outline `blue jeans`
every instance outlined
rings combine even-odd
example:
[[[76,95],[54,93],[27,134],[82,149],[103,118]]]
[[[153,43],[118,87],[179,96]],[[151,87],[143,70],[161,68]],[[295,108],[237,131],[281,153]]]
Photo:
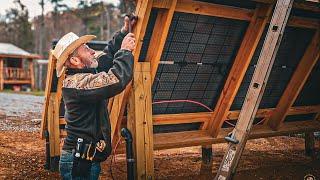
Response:
[[[61,153],[59,165],[59,169],[60,173],[62,179],[67,180],[80,180],[85,179],[87,178],[79,177],[72,177],[73,158],[73,155],[71,151],[68,151],[62,150]],[[96,162],[93,162],[91,168],[90,176],[90,180],[97,180],[101,171],[101,168],[100,163]]]

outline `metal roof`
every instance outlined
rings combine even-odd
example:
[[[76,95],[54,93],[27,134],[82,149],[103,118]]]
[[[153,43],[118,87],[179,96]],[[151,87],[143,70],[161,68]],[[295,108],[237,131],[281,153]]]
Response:
[[[6,57],[10,57],[27,58],[38,58],[38,55],[32,54],[14,45],[10,43],[1,43],[0,41],[0,56]]]

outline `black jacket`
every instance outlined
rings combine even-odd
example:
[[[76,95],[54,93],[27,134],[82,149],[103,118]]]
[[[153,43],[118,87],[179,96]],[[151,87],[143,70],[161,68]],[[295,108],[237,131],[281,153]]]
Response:
[[[106,54],[102,54],[99,58],[99,67],[96,69],[68,69],[66,73],[67,75],[63,83],[62,93],[66,111],[65,114],[67,136],[64,143],[63,150],[71,150],[75,147],[77,138],[81,137],[85,140],[95,142],[101,139],[105,140],[109,151],[111,151],[111,129],[109,117],[107,110],[107,99],[116,95],[124,90],[127,84],[131,81],[133,72],[133,56],[131,52],[126,50],[119,50],[124,35],[120,33],[117,33],[112,41],[111,40],[105,50]]]

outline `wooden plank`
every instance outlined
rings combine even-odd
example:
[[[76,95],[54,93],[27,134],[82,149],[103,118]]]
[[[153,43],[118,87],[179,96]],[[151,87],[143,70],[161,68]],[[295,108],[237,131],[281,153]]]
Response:
[[[198,14],[226,18],[250,21],[253,15],[253,14],[252,10],[247,9],[228,6],[216,4],[197,1],[187,0],[178,0],[175,11],[180,12]]]
[[[54,126],[54,133],[55,139],[54,137],[54,142],[50,141],[50,145],[51,144],[53,143],[55,147],[55,156],[60,156],[60,119],[60,107],[62,96],[62,89],[63,81],[65,77],[65,74],[63,74],[58,78],[57,91],[55,94],[54,105]]]
[[[163,114],[153,115],[153,125],[160,125],[179,124],[201,122],[203,122],[201,123],[207,122],[210,120],[213,113],[211,112],[201,112],[197,113],[191,113],[169,114]],[[303,106],[291,107],[288,112],[288,115],[294,115],[307,114],[316,113],[320,112],[320,105],[316,105],[312,106]],[[259,109],[256,114],[255,118],[269,118],[274,108],[268,108],[264,109]],[[240,110],[236,110],[232,111],[229,111],[229,112],[225,120],[237,120],[239,116],[240,112]],[[66,124],[64,118],[60,118],[60,124],[62,125]]]
[[[291,16],[288,21],[288,26],[299,27],[304,28],[317,29],[320,25],[320,21],[319,19],[303,18],[304,17]]]
[[[166,0],[168,1],[162,1],[162,3],[170,4],[169,5],[169,9],[160,9],[158,12],[157,18],[155,22],[154,29],[151,38],[150,43],[146,57],[146,61],[151,62],[151,71],[152,83],[154,79],[158,68],[158,67],[162,53],[167,37],[171,22],[177,2],[177,0],[170,0],[172,1]]]
[[[308,0],[304,0],[306,1],[295,1],[293,5],[294,8],[301,9],[314,12],[320,13],[319,4],[309,2],[307,2]],[[275,0],[252,0],[254,1],[262,3],[270,3],[268,4],[276,2]],[[317,2],[319,3],[319,0],[309,0],[310,1]]]
[[[224,137],[234,129],[232,128],[224,128],[223,127],[216,138],[213,138],[206,130],[189,131],[165,133],[154,134],[154,149],[157,150],[186,147],[197,146],[202,146],[214,144],[219,143],[225,143]],[[289,122],[284,124],[278,131],[274,131],[265,125],[257,125],[253,127],[251,133],[250,131],[249,139],[265,138],[268,137],[279,136],[297,133],[319,131],[320,129],[320,122],[309,120],[311,121],[303,121]]]
[[[235,172],[237,165],[242,153],[249,135],[252,125],[266,86],[277,52],[279,48],[283,33],[287,23],[293,2],[293,0],[278,0],[269,26],[268,30],[253,76],[242,107],[237,124],[236,125],[231,136],[234,141],[239,141],[235,143],[230,141],[226,152],[221,163],[215,179],[230,179]]]
[[[114,98],[113,97],[108,100],[107,110],[110,114],[111,110],[113,103]]]
[[[211,135],[215,137],[217,136],[222,125],[228,113],[233,101],[240,86],[243,78],[253,56],[263,32],[269,16],[271,15],[272,6],[268,6],[262,5],[256,9],[253,17],[249,25],[245,34],[242,42],[227,79],[221,94],[219,98],[210,121],[209,120],[208,125],[203,127],[203,129],[208,129]]]
[[[152,6],[153,0],[139,0],[136,7],[136,12],[134,13],[138,16],[138,20],[134,30],[134,32],[136,40],[136,47],[134,52],[133,52],[135,64],[136,62],[137,64],[140,53],[143,41],[151,10]],[[115,115],[109,117],[112,125],[114,123],[114,127],[113,134],[111,134],[113,148],[116,144],[119,138],[119,131],[120,129],[124,111],[127,103],[127,98],[131,88],[131,87],[130,83],[125,90],[121,93],[119,95],[115,96],[116,100],[119,102],[120,108],[112,108],[111,113]],[[113,104],[113,106],[117,106],[117,104]],[[112,112],[115,111],[117,112]]]
[[[279,128],[283,122],[288,112],[290,107],[292,106],[303,87],[312,70],[320,56],[320,30],[316,31],[310,44],[306,50],[296,69],[291,78],[275,109],[272,114],[269,120],[268,119],[268,124],[271,128],[275,130]]]
[[[3,73],[4,65],[4,59],[1,59],[0,57],[0,90],[1,92],[4,88],[4,71]]]
[[[29,80],[6,80],[6,78],[3,82],[5,83],[3,84],[31,84],[31,81]]]
[[[46,131],[47,125],[47,115],[49,102],[50,92],[51,94],[52,78],[56,62],[56,58],[52,55],[52,50],[50,50],[49,53],[48,65],[47,69],[46,84],[44,98],[44,103],[42,111],[42,118],[40,130],[40,136],[42,140],[44,138],[44,134],[43,133],[45,129]]]
[[[32,91],[33,90],[35,89],[35,79],[33,63],[32,59],[28,59],[29,63],[30,78],[30,83]]]
[[[55,93],[51,93],[49,97],[48,98],[47,116],[47,126],[49,134],[50,150],[50,157],[54,157],[56,153],[55,154],[56,147],[54,143],[52,142],[55,142],[54,127],[54,107]],[[60,137],[59,138],[60,140]]]
[[[43,58],[39,55],[34,54],[30,55],[22,55],[6,54],[0,54],[0,58],[14,58],[29,59],[40,59]]]
[[[152,100],[151,86],[150,63],[137,63],[135,67],[134,75],[133,80],[133,87],[129,97],[128,110],[128,116],[127,127],[131,132],[133,136],[134,151],[136,166],[136,179],[154,179],[154,175],[153,144],[153,136],[152,113],[152,107],[151,98]]]

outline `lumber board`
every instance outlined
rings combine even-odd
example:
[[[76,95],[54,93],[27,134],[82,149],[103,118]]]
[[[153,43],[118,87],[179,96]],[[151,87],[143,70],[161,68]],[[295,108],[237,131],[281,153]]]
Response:
[[[160,1],[170,6],[169,7],[168,9],[162,9],[158,11],[157,19],[156,19],[153,32],[151,38],[150,42],[150,46],[149,46],[145,61],[150,62],[151,62],[151,75],[152,81],[153,83],[156,74],[164,46],[166,41],[170,26],[176,6],[177,2],[177,0],[174,0],[170,1]]]
[[[292,106],[303,87],[312,70],[320,56],[320,28],[315,33],[311,42],[305,52],[299,63],[288,84],[277,105],[271,116],[267,122],[270,127],[275,130],[279,128],[283,122],[288,112],[290,107]]]
[[[132,90],[130,93],[128,107],[128,115],[127,128],[131,131],[133,138],[134,149],[134,153],[136,165],[136,179],[154,179],[154,171],[153,148],[153,135],[152,112],[152,107],[151,98],[152,100],[151,86],[150,63],[143,62],[145,63],[137,63],[135,67],[133,81]]]
[[[3,80],[4,84],[31,84],[31,80]]]
[[[154,134],[154,149],[157,150],[176,148],[188,147],[195,146],[202,146],[214,144],[219,143],[225,143],[224,137],[234,129],[232,128],[224,128],[223,127],[216,138],[213,138],[208,132],[204,130],[188,131],[180,132],[164,133]],[[320,131],[320,122],[309,120],[311,121],[302,121],[290,122],[286,123],[281,127],[280,127],[278,131],[274,131],[265,125],[259,125],[253,126],[251,133],[250,131],[249,139],[254,139],[271,137],[292,134],[296,133]]]
[[[4,77],[3,73],[4,65],[4,59],[1,59],[0,57],[0,90],[1,92],[4,88]]]
[[[60,107],[62,96],[62,87],[63,81],[65,77],[65,74],[61,74],[63,75],[58,78],[57,91],[55,94],[54,105],[53,104],[54,109],[53,126],[54,124],[53,130],[54,128],[54,135],[55,137],[53,142],[51,141],[50,140],[50,144],[54,143],[55,149],[55,156],[60,156]]]
[[[226,18],[249,21],[253,18],[254,12],[253,10],[235,7],[218,4],[209,3],[196,1],[186,0],[177,0],[177,7],[175,11],[178,12],[190,13],[195,14],[205,15]],[[320,21],[317,19],[307,18],[295,16],[290,17],[287,25],[289,26],[305,28],[318,29]],[[165,1],[159,0],[154,0],[153,5],[154,8],[166,9],[170,9],[170,4]],[[310,7],[308,10],[320,12],[319,7],[313,6],[303,6],[305,7]],[[275,2],[271,1],[267,4],[271,4]],[[270,18],[268,21],[270,22]],[[306,9],[308,8],[301,8]]]
[[[187,0],[178,0],[176,7],[176,12],[180,12],[198,14],[226,18],[242,20],[250,21],[252,16],[253,16],[253,12],[252,10],[234,7],[227,6],[218,4],[209,3],[197,1]],[[154,7],[157,7],[160,3],[154,5]]]
[[[295,16],[291,16],[288,21],[288,26],[304,28],[315,29],[319,28],[320,24],[320,20],[318,19],[307,18]]]
[[[201,112],[197,113],[191,113],[169,114],[163,114],[153,115],[153,125],[165,125],[173,124],[194,123],[199,122],[201,123],[209,121],[213,113],[211,112]],[[320,105],[315,105],[311,106],[303,106],[291,107],[289,110],[287,115],[296,115],[307,114],[316,113],[320,112]],[[259,109],[256,114],[255,118],[269,118],[274,108],[268,108],[264,109]],[[239,116],[240,112],[240,110],[236,110],[232,111],[229,111],[227,116],[225,120],[237,120]],[[66,124],[66,123],[63,117],[60,117],[60,125],[62,125]]]
[[[56,58],[52,55],[52,50],[49,51],[48,67],[47,69],[46,84],[44,96],[44,103],[42,113],[42,117],[40,131],[40,135],[41,139],[44,139],[44,130],[48,129],[47,128],[47,117],[48,109],[50,94],[51,94],[52,78],[56,62]]]
[[[54,133],[55,133],[54,126],[54,107],[55,93],[51,93],[48,98],[49,103],[48,101],[47,118],[47,126],[49,134],[50,150],[50,157],[54,157],[56,153],[55,148],[56,148],[55,144],[56,140],[55,139],[56,137]],[[60,141],[60,138],[59,139]]]
[[[134,57],[135,65],[138,61],[138,60],[140,53],[146,30],[152,6],[152,4],[153,0],[140,0],[142,1],[138,1],[135,14],[137,15],[139,20],[138,20],[134,30],[134,32],[136,40],[136,47],[133,53]],[[121,125],[125,108],[130,90],[131,89],[131,85],[129,84],[123,92],[118,95],[114,97],[119,103],[113,104],[113,106],[118,105],[119,105],[119,108],[114,108],[116,109],[112,108],[110,115],[111,115],[110,118],[111,124],[114,124],[114,127],[113,134],[111,134],[112,144],[113,148],[115,146],[117,141],[118,141],[119,136],[119,132]]]
[[[164,133],[154,134],[154,150],[160,150],[167,149],[188,147],[197,146],[208,146],[213,144],[222,143],[226,143],[224,137],[234,129],[232,128],[222,128],[217,137],[213,138],[207,131],[203,130],[176,132]],[[257,125],[253,126],[251,133],[250,131],[249,139],[267,138],[269,137],[282,136],[286,135],[299,133],[320,131],[320,122],[316,121],[309,120],[307,121],[302,121],[290,122],[286,123],[276,131],[273,131],[269,126],[265,125]],[[123,153],[125,148],[120,145],[117,149],[117,153]],[[60,130],[61,137],[67,136],[65,130]]]
[[[34,68],[32,59],[28,59],[29,63],[29,68],[28,66],[30,73],[30,81],[31,89],[34,90],[35,88],[35,79],[34,75],[35,77],[34,72]]]
[[[204,126],[203,129],[209,130],[210,134],[215,137],[217,136],[230,108],[243,79],[247,69],[249,65],[264,30],[266,24],[271,13],[272,7],[271,5],[262,5],[256,9],[254,16],[250,22],[239,49],[223,89],[220,95],[212,116],[207,126]]]
[[[319,2],[318,0],[307,0],[303,1],[296,1],[293,3],[293,7],[299,9],[301,9],[314,12],[320,13],[319,4],[314,3],[316,2],[320,3]],[[254,1],[262,3],[273,3],[277,0],[252,0]]]

